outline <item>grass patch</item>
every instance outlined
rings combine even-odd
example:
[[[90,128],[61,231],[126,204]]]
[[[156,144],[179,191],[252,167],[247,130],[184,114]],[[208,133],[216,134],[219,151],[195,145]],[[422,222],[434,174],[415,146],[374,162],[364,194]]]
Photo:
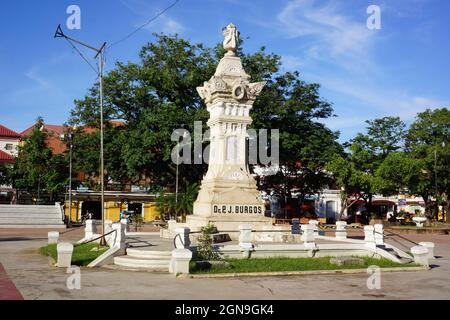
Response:
[[[86,266],[93,261],[107,250],[106,248],[101,249],[97,251],[90,251],[95,248],[98,248],[98,244],[92,243],[87,244],[74,247],[74,250],[72,256],[72,265],[81,266]],[[57,260],[57,244],[51,244],[40,248],[40,254],[47,256],[51,256],[55,260]]]
[[[416,267],[416,264],[409,264],[407,265],[396,263],[384,258],[380,259],[367,257],[361,257],[364,261],[364,265],[350,265],[340,266],[330,263],[330,257],[312,258],[283,258],[266,258],[244,259],[226,259],[224,260],[230,263],[231,268],[201,270],[196,268],[195,262],[191,262],[190,267],[191,274],[231,273],[271,272],[298,271],[325,270],[352,269],[364,269],[370,266],[375,265],[381,268],[400,267]]]

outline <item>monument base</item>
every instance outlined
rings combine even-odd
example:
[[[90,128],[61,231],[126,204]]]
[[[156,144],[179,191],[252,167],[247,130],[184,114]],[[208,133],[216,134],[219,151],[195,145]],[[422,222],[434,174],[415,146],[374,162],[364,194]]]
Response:
[[[270,242],[276,242],[281,241],[282,234],[290,234],[291,230],[291,225],[282,225],[276,226],[272,225],[272,219],[264,216],[235,215],[231,216],[197,216],[193,215],[186,218],[186,223],[178,223],[174,221],[169,221],[168,228],[161,231],[161,236],[164,238],[173,238],[176,234],[175,229],[182,227],[186,227],[190,228],[191,232],[199,232],[203,226],[205,226],[210,223],[215,225],[219,233],[228,234],[232,240],[239,240],[239,226],[245,224],[251,225],[253,231],[253,238],[255,241]]]

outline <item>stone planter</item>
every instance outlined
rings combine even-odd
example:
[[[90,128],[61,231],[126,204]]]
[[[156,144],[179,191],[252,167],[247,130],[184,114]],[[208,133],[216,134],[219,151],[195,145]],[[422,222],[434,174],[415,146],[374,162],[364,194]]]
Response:
[[[425,217],[413,217],[412,219],[415,224],[416,222],[416,226],[419,227],[423,227],[425,222],[427,221],[427,218]]]

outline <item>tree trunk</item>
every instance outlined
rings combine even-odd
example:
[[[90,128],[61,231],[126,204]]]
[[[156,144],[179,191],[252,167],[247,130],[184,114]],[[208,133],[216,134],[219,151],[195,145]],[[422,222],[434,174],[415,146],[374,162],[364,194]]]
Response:
[[[373,196],[370,192],[368,196],[367,206],[367,210],[370,215],[373,213],[372,210],[373,209],[372,206]]]

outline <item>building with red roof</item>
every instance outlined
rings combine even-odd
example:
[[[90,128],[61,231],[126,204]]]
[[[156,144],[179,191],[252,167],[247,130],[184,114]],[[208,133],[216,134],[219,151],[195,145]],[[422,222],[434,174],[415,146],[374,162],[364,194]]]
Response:
[[[17,156],[18,147],[21,136],[20,134],[0,124],[0,163],[14,163],[14,157]]]
[[[62,135],[66,132],[67,127],[60,125],[53,125],[44,123],[42,130],[45,130],[48,136],[46,141],[47,145],[52,151],[56,155],[61,154],[65,152],[67,148],[65,144],[62,139]],[[30,135],[36,125],[33,125],[25,130],[20,134],[22,138]]]

